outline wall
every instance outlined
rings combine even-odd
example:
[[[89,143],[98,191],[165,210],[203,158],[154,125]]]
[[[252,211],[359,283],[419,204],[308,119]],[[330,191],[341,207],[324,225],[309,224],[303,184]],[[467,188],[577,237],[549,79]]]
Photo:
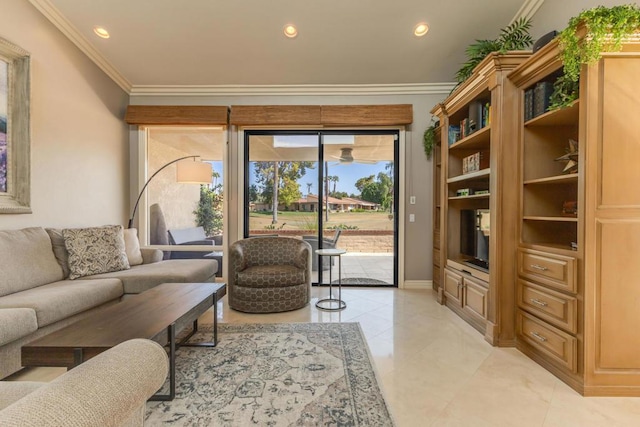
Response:
[[[530,32],[535,40],[542,35],[554,30],[560,31],[567,27],[568,22],[570,18],[577,15],[583,10],[589,9],[600,5],[608,7],[619,5],[634,3],[633,1],[627,0],[546,0],[534,15],[532,19],[532,27]]]
[[[127,128],[122,120],[129,97],[26,0],[3,0],[0,16],[0,36],[28,51],[31,55],[31,198],[32,214],[12,215],[0,214],[0,230],[32,226],[75,227],[111,223],[126,224],[128,205],[128,139]]]
[[[350,104],[354,105],[373,104],[412,104],[414,116],[413,124],[407,128],[405,157],[406,161],[405,180],[407,201],[402,202],[405,221],[405,280],[431,280],[432,273],[432,161],[426,159],[422,145],[422,135],[430,123],[431,116],[429,112],[434,105],[446,97],[445,93],[424,95],[336,96],[198,96],[194,97],[146,96],[131,96],[131,104],[136,105],[312,105]],[[237,182],[232,176],[230,181],[229,216],[231,222],[243,214],[238,212],[234,203],[236,199]],[[232,173],[237,160],[237,142],[233,133],[230,141],[231,169]],[[416,196],[416,205],[409,205],[407,198],[412,195]],[[416,216],[416,222],[408,223],[408,216],[413,212]],[[237,224],[228,224],[232,235]],[[132,131],[132,142],[137,139]]]

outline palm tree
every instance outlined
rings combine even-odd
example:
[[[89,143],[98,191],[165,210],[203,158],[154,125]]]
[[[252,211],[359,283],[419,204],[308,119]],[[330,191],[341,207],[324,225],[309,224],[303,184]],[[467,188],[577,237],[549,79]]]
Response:
[[[312,187],[312,183],[306,183],[307,187],[307,195],[310,194],[311,188]]]
[[[336,189],[337,183],[339,180],[339,176],[330,176],[329,178],[333,183],[333,191],[334,195],[336,193]]]

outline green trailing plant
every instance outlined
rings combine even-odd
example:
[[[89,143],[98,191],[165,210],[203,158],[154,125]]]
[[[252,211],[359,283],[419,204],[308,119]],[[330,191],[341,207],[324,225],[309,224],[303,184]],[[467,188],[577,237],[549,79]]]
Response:
[[[424,149],[427,159],[431,159],[431,156],[433,152],[434,147],[436,144],[436,131],[439,125],[439,122],[434,122],[433,119],[431,124],[425,131],[423,137],[423,145]]]
[[[531,47],[533,40],[529,32],[531,25],[531,19],[521,18],[505,28],[501,30],[499,37],[494,40],[487,39],[477,40],[466,48],[466,54],[468,59],[457,72],[455,77],[459,85],[468,79],[471,75],[475,67],[489,54],[493,52],[505,53],[508,51],[521,50],[525,50]]]
[[[583,11],[569,20],[568,27],[561,31],[558,37],[564,75],[555,83],[550,108],[555,109],[567,106],[578,98],[578,82],[582,65],[596,63],[601,57],[601,53],[619,51],[624,40],[631,37],[640,30],[640,6],[633,4],[610,7],[600,6]],[[586,29],[586,35],[578,34],[578,29],[582,25]]]

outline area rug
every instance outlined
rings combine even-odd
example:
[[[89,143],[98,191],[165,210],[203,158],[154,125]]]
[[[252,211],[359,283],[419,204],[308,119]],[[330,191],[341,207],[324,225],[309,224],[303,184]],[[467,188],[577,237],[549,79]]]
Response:
[[[172,402],[148,402],[144,425],[200,426],[393,426],[392,419],[377,382],[367,346],[358,323],[291,323],[287,324],[219,324],[219,345],[214,348],[181,347],[177,352],[176,371],[176,397]],[[191,341],[208,340],[211,336],[211,325],[203,325]]]

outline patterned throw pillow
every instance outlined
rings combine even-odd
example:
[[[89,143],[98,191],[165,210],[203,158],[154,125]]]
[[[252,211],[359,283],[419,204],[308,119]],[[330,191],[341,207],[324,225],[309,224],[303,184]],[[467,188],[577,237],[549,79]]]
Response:
[[[63,229],[63,235],[66,249],[69,253],[69,264],[70,272],[69,279],[75,279],[81,277],[97,274],[128,269],[130,268],[126,253],[122,226],[109,226],[73,229]]]

